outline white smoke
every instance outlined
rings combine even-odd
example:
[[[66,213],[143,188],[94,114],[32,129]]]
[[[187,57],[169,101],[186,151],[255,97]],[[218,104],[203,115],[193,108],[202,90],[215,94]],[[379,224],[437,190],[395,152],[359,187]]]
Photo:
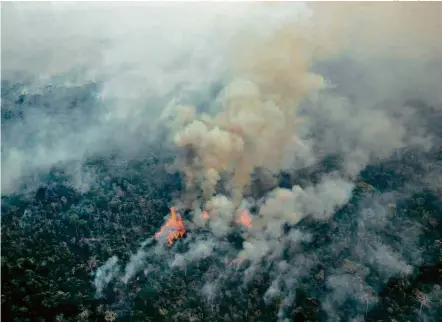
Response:
[[[95,276],[94,283],[97,293],[98,296],[101,296],[104,289],[108,284],[111,280],[115,278],[119,271],[119,268],[117,264],[118,263],[118,259],[115,255],[109,259],[101,266],[97,269]]]

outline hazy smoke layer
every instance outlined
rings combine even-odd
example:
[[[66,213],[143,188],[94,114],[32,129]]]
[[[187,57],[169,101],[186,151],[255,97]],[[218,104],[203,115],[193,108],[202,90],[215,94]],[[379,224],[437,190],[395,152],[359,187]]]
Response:
[[[442,39],[436,31],[442,27],[439,16],[442,6],[436,3],[347,4],[131,4],[81,4],[2,4],[2,80],[27,80],[20,88],[27,93],[43,91],[43,83],[67,88],[96,83],[96,106],[66,115],[45,109],[25,113],[22,119],[2,129],[2,192],[15,192],[27,177],[61,162],[82,161],[89,155],[104,155],[115,149],[130,157],[166,136],[165,148],[175,149],[177,157],[174,165],[184,176],[185,186],[175,205],[180,212],[191,211],[186,218],[187,236],[178,242],[188,247],[184,253],[159,243],[152,247],[150,240],[132,256],[124,269],[117,269],[117,257],[111,258],[98,272],[95,282],[98,293],[116,276],[125,284],[147,266],[160,275],[162,265],[179,270],[210,259],[210,269],[201,277],[199,287],[208,302],[227,297],[224,287],[240,271],[243,288],[266,272],[272,280],[263,298],[268,303],[279,301],[279,320],[285,320],[289,316],[297,285],[310,276],[327,286],[328,292],[318,292],[330,320],[342,317],[341,309],[352,300],[359,315],[376,302],[379,283],[368,278],[372,269],[379,280],[409,273],[422,260],[417,248],[420,231],[418,222],[401,222],[402,214],[393,210],[397,202],[422,188],[440,189],[440,165],[424,158],[419,162],[426,165],[413,184],[389,193],[371,191],[356,210],[357,217],[350,217],[345,207],[358,191],[373,189],[359,182],[360,173],[369,165],[402,155],[405,151],[426,154],[440,146],[440,135],[429,127],[420,107],[426,103],[435,113],[441,111]],[[282,188],[278,181],[282,171],[295,178]],[[334,229],[325,236],[311,227],[329,224]],[[324,167],[313,178],[304,178],[314,167]],[[232,234],[241,240],[240,248],[227,241]],[[316,240],[327,237],[329,242],[316,246]],[[385,235],[394,236],[396,243],[387,242]],[[251,224],[241,224],[242,216],[250,219]],[[324,166],[329,158],[334,158],[333,166]],[[328,261],[334,262],[332,267],[323,266]]]

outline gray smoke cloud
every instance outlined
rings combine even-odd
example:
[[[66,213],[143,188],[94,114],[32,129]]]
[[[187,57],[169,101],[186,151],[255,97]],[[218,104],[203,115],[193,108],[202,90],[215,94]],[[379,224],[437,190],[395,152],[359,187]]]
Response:
[[[207,4],[198,5],[197,11],[186,5],[149,4],[143,3],[129,5],[111,4],[105,8],[99,4],[80,3],[76,4],[44,3],[33,4],[5,3],[2,7],[2,79],[21,84],[13,95],[25,97],[23,119],[3,127],[2,162],[6,171],[2,171],[2,193],[12,193],[18,191],[22,181],[57,164],[74,160],[82,163],[88,156],[106,154],[115,149],[129,157],[158,139],[161,132],[159,119],[165,107],[173,97],[186,98],[199,95],[203,101],[214,83],[220,81],[225,73],[224,57],[230,38],[243,24],[248,6],[219,5],[216,9]],[[66,95],[92,91],[86,84],[97,84],[98,88],[80,103],[81,112],[66,110],[71,102],[66,100]],[[256,18],[268,16],[263,9],[257,8],[247,20],[250,25]],[[28,111],[27,104],[31,104],[36,108]]]

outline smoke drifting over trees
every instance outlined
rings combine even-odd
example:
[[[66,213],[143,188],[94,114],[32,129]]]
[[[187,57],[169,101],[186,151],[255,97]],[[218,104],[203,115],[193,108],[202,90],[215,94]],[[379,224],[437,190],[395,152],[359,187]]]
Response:
[[[209,321],[254,319],[292,321],[301,306],[305,318],[323,320],[373,318],[384,300],[381,294],[393,280],[412,279],[424,264],[440,266],[439,248],[423,243],[421,237],[438,229],[441,185],[442,62],[442,38],[436,33],[442,26],[439,14],[442,6],[437,3],[331,3],[223,4],[219,3],[47,4],[2,3],[2,197],[32,196],[41,185],[49,187],[44,175],[59,167],[67,174],[64,183],[78,195],[76,213],[91,214],[103,197],[116,226],[125,217],[142,218],[150,228],[124,254],[108,252],[91,276],[98,300],[108,297],[111,286],[122,293],[109,306],[123,318],[140,297],[162,316],[158,319],[182,321],[186,310]],[[173,244],[153,236],[170,217],[164,203],[175,207],[186,228]],[[439,312],[430,306],[419,312],[399,313],[392,307],[391,315],[412,314],[430,318]],[[166,290],[178,293],[179,301],[153,300]],[[90,164],[94,159],[113,159],[108,171]],[[100,196],[85,211],[88,198],[99,191]],[[130,169],[133,161],[145,164],[142,171]],[[194,298],[200,298],[200,313],[192,306]],[[143,191],[146,181],[158,191]],[[435,288],[428,297],[436,298],[441,290]],[[70,219],[77,232],[80,219]],[[113,179],[120,182],[104,193]],[[156,195],[164,197],[155,210]]]

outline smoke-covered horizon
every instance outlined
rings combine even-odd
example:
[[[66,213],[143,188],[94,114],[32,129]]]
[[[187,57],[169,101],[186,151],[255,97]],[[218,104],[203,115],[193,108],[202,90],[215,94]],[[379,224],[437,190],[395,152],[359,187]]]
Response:
[[[148,271],[159,275],[163,266],[179,271],[200,262],[209,266],[199,281],[200,292],[209,302],[226,298],[225,286],[237,282],[244,287],[266,273],[271,282],[263,297],[266,303],[279,302],[278,320],[287,320],[298,285],[318,270],[314,278],[328,290],[316,293],[329,320],[342,318],[345,305],[354,300],[357,309],[348,318],[360,317],[376,302],[382,279],[410,274],[424,260],[418,249],[421,226],[418,220],[400,220],[407,216],[393,207],[422,190],[441,192],[440,159],[434,159],[442,143],[440,129],[430,121],[441,118],[442,40],[436,33],[442,26],[438,14],[442,8],[438,3],[350,4],[300,3],[257,4],[171,3],[104,4],[74,3],[2,4],[2,195],[18,193],[37,176],[59,165],[77,179],[70,184],[83,193],[98,183],[99,177],[83,170],[87,159],[118,153],[124,161],[143,155],[174,158],[168,169],[181,173],[184,187],[173,203],[184,219],[187,234],[170,248],[163,237],[155,242],[150,235],[124,266],[114,255],[94,276],[99,295],[112,279],[127,285],[135,275]],[[362,202],[350,210],[349,203],[360,190],[374,189],[360,184],[364,171],[379,164],[399,161],[411,151],[416,169],[397,170],[406,177],[406,185],[377,190],[362,198]],[[14,86],[23,111],[7,110],[7,88]],[[321,232],[311,228],[330,224],[326,244],[317,245]],[[89,92],[71,108],[69,97],[80,93]],[[289,174],[292,180],[283,187],[280,183],[281,173]],[[322,267],[329,258],[334,267]],[[241,216],[252,222],[242,226]],[[332,157],[333,166],[323,165]]]

